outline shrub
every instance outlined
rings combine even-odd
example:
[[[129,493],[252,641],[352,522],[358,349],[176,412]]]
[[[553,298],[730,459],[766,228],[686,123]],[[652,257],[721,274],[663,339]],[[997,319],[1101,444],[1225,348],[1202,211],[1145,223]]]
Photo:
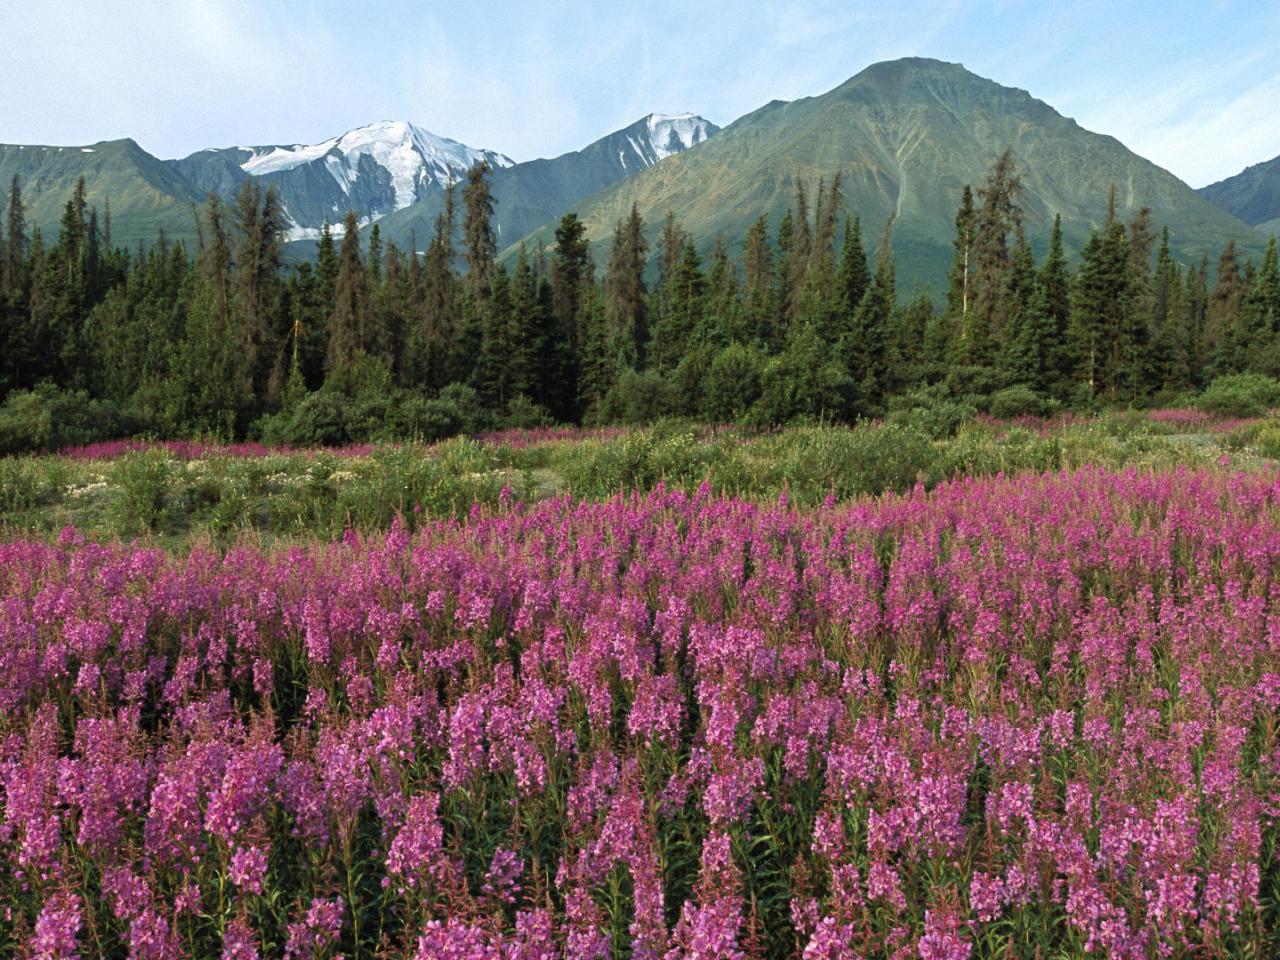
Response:
[[[27,458],[1,458],[0,463],[0,510],[8,513],[31,508],[37,505],[41,499],[42,487],[40,472],[35,461]]]
[[[993,393],[990,398],[988,408],[992,416],[1001,419],[1010,419],[1023,416],[1042,416],[1049,412],[1049,405],[1045,398],[1029,387],[1021,384],[1008,387]]]
[[[914,429],[934,439],[944,439],[954,436],[963,424],[973,419],[977,412],[976,408],[971,404],[949,398],[943,386],[921,388],[891,400],[887,420]]]
[[[164,451],[150,450],[130,454],[119,460],[114,468],[115,494],[114,512],[117,528],[127,532],[152,531],[158,527],[164,514],[166,501],[173,478],[173,462]]]
[[[711,421],[721,423],[742,421],[761,396],[761,371],[765,361],[757,350],[735,342],[718,352],[713,358],[703,386],[703,405],[705,413]]]
[[[554,419],[548,410],[525,395],[521,393],[508,403],[506,415],[502,418],[502,428],[507,429],[532,429],[554,425]]]
[[[1263,415],[1269,409],[1280,405],[1280,382],[1260,374],[1237,374],[1215,378],[1198,399],[1197,405],[1202,409],[1221,416],[1234,417],[1254,417]]]
[[[117,438],[130,432],[130,425],[113,403],[92,399],[83,391],[65,391],[45,383],[30,391],[15,391],[9,394],[0,410],[0,455],[47,451]]]

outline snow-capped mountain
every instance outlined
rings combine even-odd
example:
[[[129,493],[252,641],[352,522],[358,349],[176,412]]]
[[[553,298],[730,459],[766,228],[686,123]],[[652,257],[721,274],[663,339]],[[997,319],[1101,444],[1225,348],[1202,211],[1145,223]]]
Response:
[[[500,246],[512,244],[545,223],[558,219],[589,195],[706,141],[720,129],[713,123],[692,113],[670,115],[653,113],[578,150],[554,158],[533,160],[495,169],[490,180],[495,200],[494,223]],[[401,244],[430,236],[443,199],[437,192],[389,216],[379,225],[384,237]]]
[[[182,174],[206,192],[228,195],[247,177],[257,177],[274,185],[281,199],[288,227],[287,240],[316,238],[327,221],[340,233],[342,220],[348,210],[355,210],[364,226],[442,190],[450,181],[460,180],[475,163],[486,160],[495,170],[512,166],[512,159],[491,150],[477,149],[434,134],[405,121],[378,121],[316,144],[249,146],[205,150],[174,162]]]
[[[637,145],[637,151],[652,156],[652,163],[688,149],[705,140],[720,128],[693,113],[666,115],[654,113],[643,119],[648,132],[647,142]]]

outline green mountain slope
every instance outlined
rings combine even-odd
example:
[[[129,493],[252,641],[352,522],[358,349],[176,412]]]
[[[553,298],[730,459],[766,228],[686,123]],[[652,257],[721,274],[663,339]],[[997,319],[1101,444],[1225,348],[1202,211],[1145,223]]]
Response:
[[[1277,223],[1280,219],[1280,156],[1271,160],[1250,166],[1237,175],[1202,188],[1199,193],[1220,208],[1249,224],[1271,233],[1277,233]]]
[[[202,199],[188,181],[129,138],[78,147],[0,145],[0,184],[4,185],[6,199],[8,186],[13,175],[19,176],[29,228],[39,227],[47,238],[55,237],[66,201],[72,196],[78,179],[84,176],[88,202],[102,213],[110,200],[113,243],[129,246],[152,242],[161,228],[172,238],[192,242],[196,236],[191,204]]]
[[[704,250],[718,237],[737,249],[752,221],[764,213],[774,228],[794,201],[797,177],[810,187],[841,172],[847,211],[861,215],[867,237],[875,237],[889,214],[895,214],[894,248],[902,285],[923,281],[940,291],[950,261],[954,218],[964,184],[981,185],[996,156],[1011,147],[1024,184],[1027,229],[1034,246],[1043,247],[1055,214],[1062,214],[1067,242],[1077,248],[1105,217],[1110,185],[1116,185],[1122,215],[1148,205],[1156,225],[1169,225],[1173,249],[1183,260],[1197,260],[1207,251],[1212,258],[1230,237],[1250,252],[1262,250],[1262,235],[1213,205],[1171,174],[1130,151],[1114,138],[1089,132],[1024,91],[1002,86],[954,64],[915,58],[875,64],[826,94],[791,102],[772,102],[734,122],[706,143],[602,191],[577,206],[593,243],[604,245],[616,224],[636,203],[653,240],[667,211],[673,211]],[[549,244],[555,224],[547,224],[533,235],[533,243]]]

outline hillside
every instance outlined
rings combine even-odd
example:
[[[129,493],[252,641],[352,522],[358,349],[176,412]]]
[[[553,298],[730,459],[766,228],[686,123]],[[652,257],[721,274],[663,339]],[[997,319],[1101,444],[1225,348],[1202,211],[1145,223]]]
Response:
[[[1200,189],[1201,195],[1225,211],[1266,233],[1280,235],[1280,156],[1271,160],[1250,166],[1240,173]]]
[[[667,211],[673,210],[705,251],[717,236],[736,249],[753,219],[766,214],[774,228],[794,201],[797,177],[816,188],[818,179],[842,175],[847,211],[862,216],[865,234],[875,237],[889,214],[895,214],[894,249],[903,286],[924,281],[939,290],[951,257],[955,214],[964,184],[981,185],[994,159],[1007,147],[1013,150],[1023,182],[1027,229],[1034,245],[1042,248],[1055,214],[1062,214],[1067,244],[1077,248],[1105,217],[1109,188],[1116,184],[1122,216],[1147,205],[1157,225],[1168,225],[1175,254],[1188,261],[1215,254],[1232,237],[1250,252],[1262,250],[1262,236],[1206,200],[1175,176],[1129,150],[1115,138],[1087,131],[1028,93],[979,77],[957,64],[914,58],[874,64],[826,94],[790,102],[774,101],[732,123],[705,144],[607,188],[577,206],[593,242],[601,246],[635,203],[654,238]],[[534,234],[533,243],[550,243],[552,223]]]
[[[202,200],[202,195],[180,174],[127,138],[81,146],[0,145],[0,180],[6,191],[13,176],[18,175],[30,228],[39,227],[48,237],[55,233],[67,200],[72,196],[79,178],[84,177],[88,202],[102,214],[110,201],[113,243],[129,246],[153,241],[161,228],[174,239],[193,241],[195,233],[191,204]]]

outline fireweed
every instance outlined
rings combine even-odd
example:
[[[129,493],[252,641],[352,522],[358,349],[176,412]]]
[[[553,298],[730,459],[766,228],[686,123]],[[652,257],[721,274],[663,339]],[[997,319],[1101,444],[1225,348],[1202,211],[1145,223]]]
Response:
[[[1274,956],[1280,950],[1276,816],[1280,816],[1280,581],[1280,475],[1181,470],[1157,473],[1086,471],[965,481],[808,510],[661,489],[590,504],[561,499],[474,509],[469,517],[302,547],[169,556],[155,549],[90,543],[69,529],[56,543],[8,542],[0,559],[0,955],[37,957],[562,958],[862,958]]]

